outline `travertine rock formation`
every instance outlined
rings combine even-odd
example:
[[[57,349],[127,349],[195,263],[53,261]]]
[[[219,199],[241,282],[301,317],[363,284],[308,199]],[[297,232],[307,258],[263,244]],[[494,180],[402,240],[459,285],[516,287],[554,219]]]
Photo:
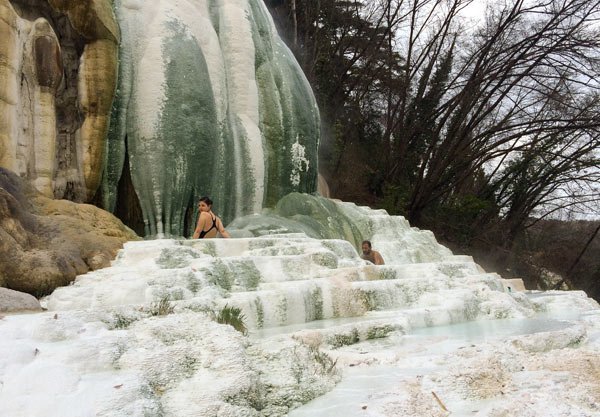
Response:
[[[0,165],[27,179],[47,197],[92,203],[111,211],[140,234],[160,236],[187,236],[194,227],[197,198],[208,194],[218,203],[217,212],[227,222],[238,216],[259,212],[263,206],[272,206],[283,196],[292,191],[312,193],[317,190],[317,153],[320,129],[318,108],[308,82],[290,50],[284,45],[262,0],[173,1],[169,0],[0,0]]]
[[[47,197],[66,198],[75,201],[91,201],[98,187],[101,179],[110,114],[116,83],[119,32],[109,0],[68,1],[64,0],[0,0],[0,117],[0,166],[11,170],[28,179]]]
[[[216,212],[227,222],[238,216],[259,212],[263,206],[272,206],[283,196],[293,191],[314,192],[317,188],[317,151],[319,139],[319,113],[310,86],[294,56],[279,37],[263,0],[172,1],[168,0],[115,0],[115,11],[122,33],[120,49],[119,84],[108,142],[108,154],[102,189],[103,207],[119,214],[123,205],[127,206],[121,217],[137,231],[136,218],[126,219],[134,207],[139,206],[142,218],[140,235],[178,236],[187,235],[194,226],[196,202],[201,195],[209,195],[214,199]],[[130,201],[132,195],[140,201]]]
[[[66,285],[75,279],[76,275],[107,266],[125,241],[136,239],[136,235],[111,214],[91,205],[74,203],[66,200],[55,200],[45,197],[34,190],[31,186],[8,171],[0,168],[0,286],[37,295],[48,293],[58,286]]]

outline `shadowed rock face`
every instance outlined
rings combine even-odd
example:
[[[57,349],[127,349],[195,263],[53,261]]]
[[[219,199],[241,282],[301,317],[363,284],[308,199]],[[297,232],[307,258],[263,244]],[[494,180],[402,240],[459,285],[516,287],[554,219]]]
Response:
[[[0,165],[31,181],[34,186],[47,197],[62,198],[80,202],[91,201],[99,186],[104,158],[109,119],[116,83],[119,32],[109,0],[64,1],[60,0],[0,0],[0,136]]]
[[[55,38],[51,36],[39,36],[34,41],[34,51],[36,76],[41,88],[45,87],[55,92],[59,86],[62,79],[63,68],[60,51],[60,47]]]
[[[79,204],[64,200],[53,200],[43,196],[30,185],[6,170],[0,168],[0,286],[37,295],[42,295],[50,292],[58,286],[66,285],[75,279],[76,275],[107,266],[125,241],[137,239],[136,235],[112,215],[91,205]]]

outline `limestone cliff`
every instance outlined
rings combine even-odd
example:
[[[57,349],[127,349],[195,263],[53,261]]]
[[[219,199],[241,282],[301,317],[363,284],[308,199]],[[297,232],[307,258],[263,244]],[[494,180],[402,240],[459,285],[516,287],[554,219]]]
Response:
[[[50,198],[67,198],[74,201],[91,201],[100,183],[111,107],[116,86],[117,64],[117,47],[120,35],[109,0],[85,0],[76,2],[61,0],[38,1],[24,0],[0,0],[0,127],[0,165],[30,180],[41,193]]]
[[[196,199],[209,194],[216,201],[216,211],[227,222],[238,216],[256,213],[264,206],[272,206],[290,191],[313,192],[317,189],[317,151],[320,131],[318,110],[310,87],[294,57],[281,40],[262,0],[209,0],[173,2],[169,0],[0,0],[0,161],[0,165],[27,179],[47,197],[97,204],[114,213],[141,235],[188,235],[195,220]]]

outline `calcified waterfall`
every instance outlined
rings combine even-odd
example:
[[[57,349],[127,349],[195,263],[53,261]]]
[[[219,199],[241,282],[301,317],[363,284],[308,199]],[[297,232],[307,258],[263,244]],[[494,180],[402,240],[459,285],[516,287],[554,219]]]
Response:
[[[147,235],[182,235],[190,230],[196,198],[209,194],[217,203],[218,213],[227,221],[239,216],[259,212],[264,205],[272,205],[290,191],[312,192],[316,190],[319,131],[319,115],[311,89],[295,59],[276,33],[272,20],[262,0],[207,0],[189,1],[153,0],[116,0],[115,9],[122,36],[120,52],[119,83],[109,137],[103,189],[104,205],[112,212],[122,197],[117,185],[128,172],[123,165],[128,160],[133,186],[141,207]],[[298,161],[298,149],[306,162]]]
[[[435,241],[433,234],[410,227],[404,218],[389,216],[383,211],[293,193],[264,215],[243,217],[230,226],[235,239],[191,240],[159,240],[127,243],[111,267],[80,276],[72,286],[60,288],[45,300],[48,313],[4,317],[0,322],[0,416],[265,416],[448,416],[591,416],[598,415],[600,400],[600,306],[580,292],[519,293],[509,291],[499,276],[485,272],[467,256],[456,256]],[[225,306],[242,308],[249,331],[249,337],[213,320],[213,314]],[[387,261],[385,266],[368,265],[355,253],[356,241],[369,236]]]

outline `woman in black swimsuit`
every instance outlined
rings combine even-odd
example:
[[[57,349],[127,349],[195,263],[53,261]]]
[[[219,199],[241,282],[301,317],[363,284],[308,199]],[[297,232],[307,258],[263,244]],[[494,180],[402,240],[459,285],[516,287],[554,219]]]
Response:
[[[193,235],[193,239],[202,238],[213,238],[217,236],[217,232],[221,234],[222,237],[229,238],[230,236],[223,226],[222,222],[219,217],[212,212],[212,200],[208,197],[205,196],[200,199],[198,204],[199,214],[197,225]]]

